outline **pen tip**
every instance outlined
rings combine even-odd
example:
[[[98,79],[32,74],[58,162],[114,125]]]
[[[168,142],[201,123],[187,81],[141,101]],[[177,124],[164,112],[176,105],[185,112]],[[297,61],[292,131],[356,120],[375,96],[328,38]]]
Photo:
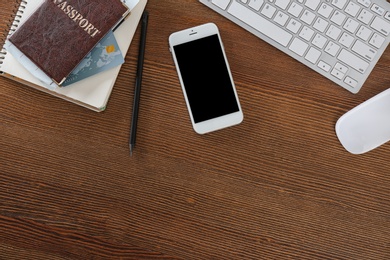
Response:
[[[130,156],[134,155],[133,154],[133,145],[130,145]]]

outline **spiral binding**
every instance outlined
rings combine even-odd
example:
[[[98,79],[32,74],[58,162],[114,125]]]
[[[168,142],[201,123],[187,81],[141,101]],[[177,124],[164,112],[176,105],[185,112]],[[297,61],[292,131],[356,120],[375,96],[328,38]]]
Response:
[[[27,0],[17,0],[14,7],[13,11],[8,23],[7,24],[8,29],[1,35],[0,40],[0,46],[3,46],[0,52],[0,68],[3,63],[4,58],[7,53],[6,49],[4,48],[4,44],[7,38],[13,34],[16,31],[17,27],[18,27],[27,4]]]

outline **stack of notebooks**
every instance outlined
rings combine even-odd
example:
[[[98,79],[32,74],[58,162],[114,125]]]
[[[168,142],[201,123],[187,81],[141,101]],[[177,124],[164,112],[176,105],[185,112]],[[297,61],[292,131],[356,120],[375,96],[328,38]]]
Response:
[[[112,1],[100,0],[78,0],[74,1],[54,0],[23,0],[15,12],[15,17],[0,55],[0,75],[96,111],[103,111],[106,107],[110,95],[123,62],[123,57],[127,52],[146,4],[148,0],[116,0]],[[57,21],[62,17],[63,21]]]

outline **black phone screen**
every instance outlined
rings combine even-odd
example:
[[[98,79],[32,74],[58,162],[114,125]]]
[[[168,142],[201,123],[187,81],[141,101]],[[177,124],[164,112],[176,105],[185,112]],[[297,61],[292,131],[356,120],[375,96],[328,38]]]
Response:
[[[226,62],[225,61],[218,35],[212,35],[207,37],[181,44],[174,46],[177,61],[193,117],[195,123],[201,122],[229,114],[240,111],[236,98]]]

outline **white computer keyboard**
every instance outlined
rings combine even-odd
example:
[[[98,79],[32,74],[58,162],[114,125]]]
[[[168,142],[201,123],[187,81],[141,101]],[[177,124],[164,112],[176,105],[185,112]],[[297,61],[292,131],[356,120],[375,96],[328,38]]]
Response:
[[[247,30],[277,48],[353,93],[358,92],[381,56],[389,44],[390,38],[390,3],[385,0],[244,0],[198,0],[204,4]]]

